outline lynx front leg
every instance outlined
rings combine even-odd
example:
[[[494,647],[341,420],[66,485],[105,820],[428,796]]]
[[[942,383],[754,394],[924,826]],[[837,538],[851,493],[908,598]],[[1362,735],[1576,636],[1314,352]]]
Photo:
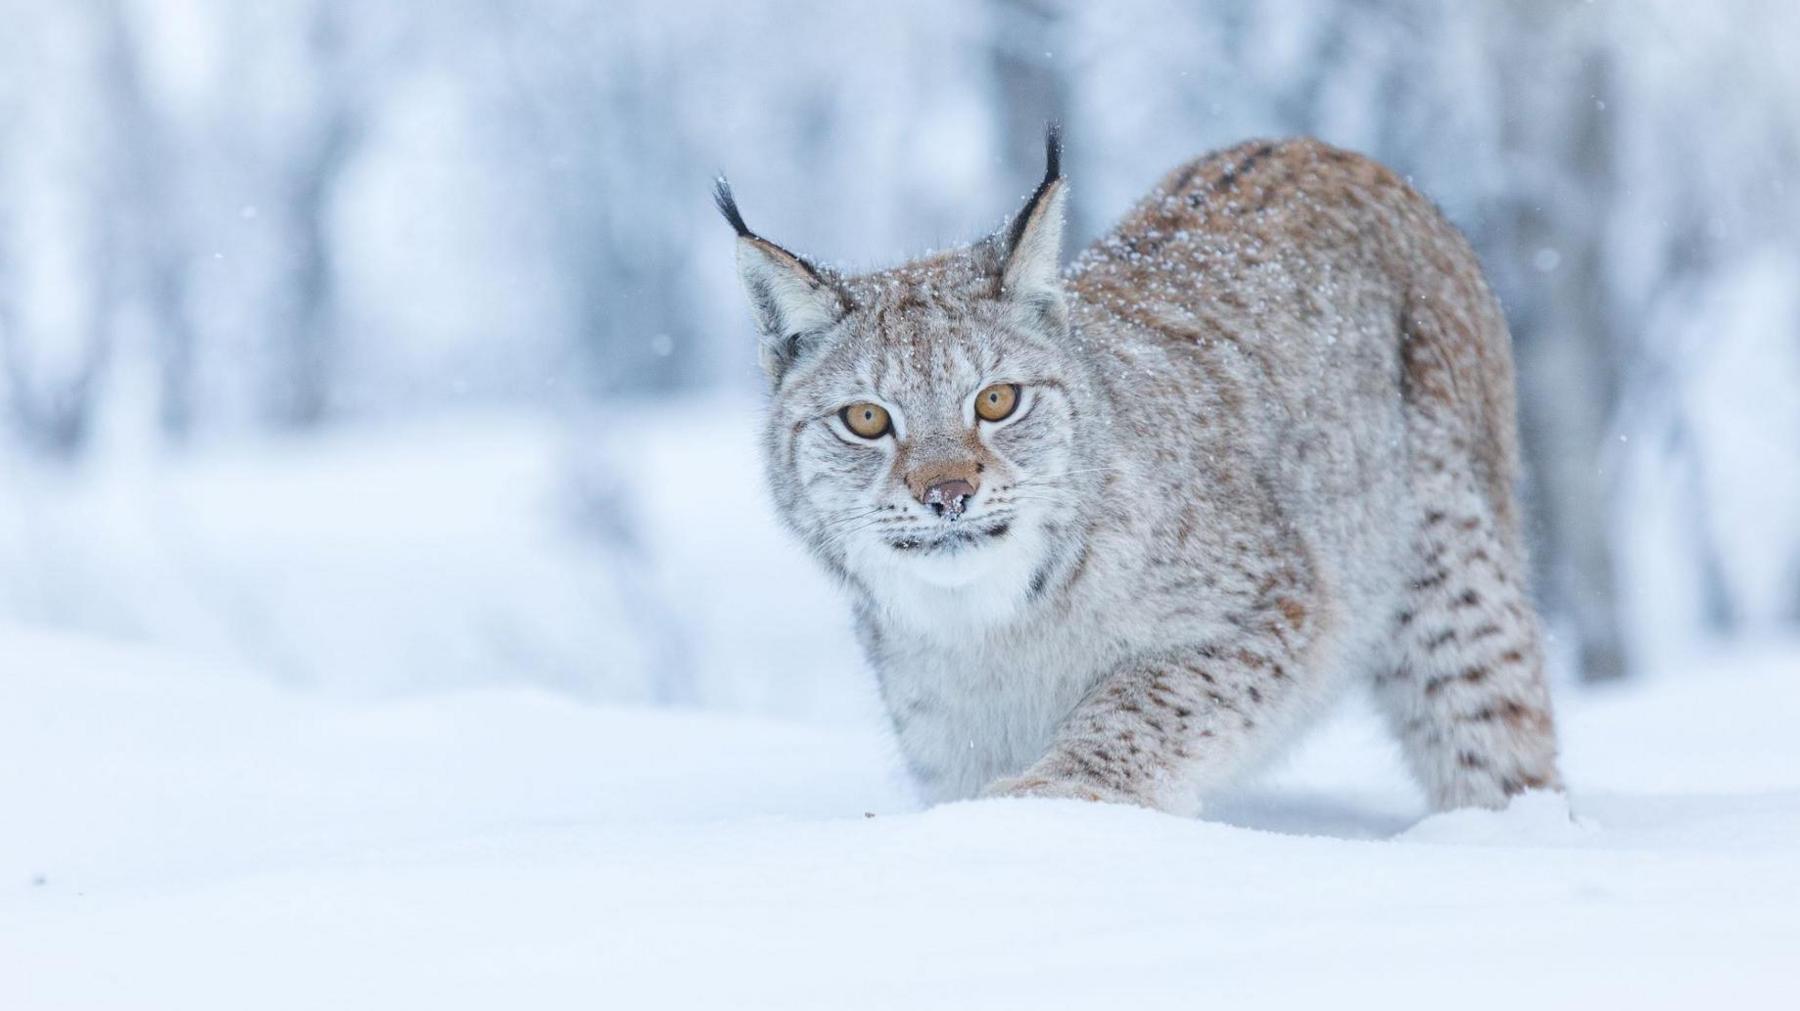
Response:
[[[1260,746],[1292,720],[1301,693],[1300,672],[1278,637],[1266,642],[1254,640],[1197,645],[1137,659],[1117,669],[1078,705],[1059,729],[1047,753],[1018,776],[997,780],[984,793],[989,796],[1061,797],[1134,804],[1183,814],[1197,811],[1202,793],[1227,781],[1264,749]]]

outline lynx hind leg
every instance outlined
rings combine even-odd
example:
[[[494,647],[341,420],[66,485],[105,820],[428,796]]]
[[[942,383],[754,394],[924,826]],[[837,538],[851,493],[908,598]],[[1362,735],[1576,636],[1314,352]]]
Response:
[[[1511,795],[1533,788],[1559,788],[1551,707],[1544,678],[1540,630],[1527,594],[1522,553],[1498,529],[1493,509],[1478,490],[1471,471],[1429,458],[1420,463],[1433,474],[1419,491],[1422,514],[1416,540],[1415,575],[1395,621],[1396,662],[1375,680],[1376,697],[1401,740],[1407,759],[1436,809],[1504,806]]]

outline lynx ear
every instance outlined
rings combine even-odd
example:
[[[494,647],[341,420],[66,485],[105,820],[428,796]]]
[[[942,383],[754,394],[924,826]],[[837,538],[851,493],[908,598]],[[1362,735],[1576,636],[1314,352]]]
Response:
[[[1064,306],[1060,271],[1066,190],[1060,167],[1061,151],[1060,129],[1053,123],[1046,134],[1046,173],[1039,186],[1008,228],[1000,286],[1002,296],[1009,299],[1036,302],[1060,312]]]
[[[715,204],[738,234],[736,259],[741,282],[749,301],[762,341],[761,363],[771,379],[776,379],[849,309],[847,296],[823,274],[800,257],[751,232],[745,224],[726,180],[722,176],[715,185]]]

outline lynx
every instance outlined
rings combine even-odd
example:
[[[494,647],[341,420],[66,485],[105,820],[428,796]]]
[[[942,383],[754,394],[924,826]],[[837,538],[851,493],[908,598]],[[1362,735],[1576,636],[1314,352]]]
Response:
[[[1247,143],[1177,167],[1107,235],[1060,268],[1066,191],[1058,132],[1049,132],[1043,181],[1005,228],[968,246],[856,277],[810,262],[749,230],[723,178],[714,195],[730,225],[771,388],[764,438],[768,478],[781,517],[846,589],[901,752],[928,801],[989,795],[1083,798],[1187,813],[1284,744],[1352,682],[1368,684],[1434,807],[1502,806],[1513,793],[1558,786],[1553,727],[1513,488],[1518,469],[1509,331],[1470,246],[1434,205],[1378,163],[1309,139]]]

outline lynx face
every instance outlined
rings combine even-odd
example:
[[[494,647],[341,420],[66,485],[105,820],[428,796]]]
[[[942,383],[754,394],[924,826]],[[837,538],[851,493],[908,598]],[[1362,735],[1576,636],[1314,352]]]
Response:
[[[891,278],[852,287],[863,297],[811,354],[779,377],[768,431],[772,481],[785,517],[823,557],[874,591],[899,578],[943,588],[966,588],[1001,602],[1025,594],[1033,571],[1047,562],[1058,527],[1068,527],[1079,495],[1069,480],[1081,466],[1077,433],[1084,384],[1070,380],[1083,372],[1069,352],[1064,324],[980,292],[931,297],[917,280]]]
[[[1099,400],[1071,337],[1059,270],[1063,185],[1054,159],[1043,183],[1008,230],[967,248],[871,275],[846,277],[818,268],[747,230],[724,184],[718,194],[721,209],[739,233],[738,266],[762,335],[763,361],[774,388],[765,439],[770,482],[783,518],[833,570],[894,611],[922,610],[937,625],[953,610],[958,621],[1002,615],[1026,598],[1059,556],[1095,473],[1083,431]]]

